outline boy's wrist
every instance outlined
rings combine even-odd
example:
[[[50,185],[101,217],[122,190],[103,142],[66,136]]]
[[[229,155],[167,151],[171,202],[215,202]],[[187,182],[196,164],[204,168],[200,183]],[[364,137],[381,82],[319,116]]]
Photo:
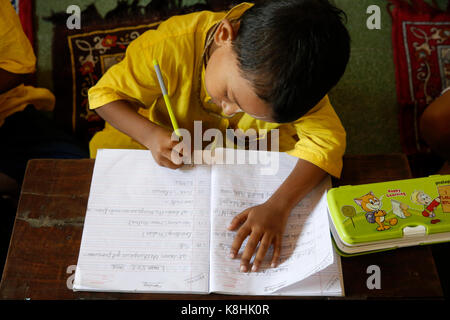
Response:
[[[284,215],[288,216],[296,204],[292,201],[288,201],[287,199],[282,197],[275,193],[266,201],[266,204],[275,209],[276,212],[281,213]]]
[[[142,135],[142,143],[147,149],[151,150],[154,145],[154,142],[158,135],[157,132],[160,127],[149,120],[148,119],[148,124],[146,124],[141,133]]]
[[[328,174],[324,170],[304,160],[299,159],[297,165],[293,170],[291,174],[269,199],[267,201],[272,206],[273,206],[279,210],[290,213],[295,206]]]

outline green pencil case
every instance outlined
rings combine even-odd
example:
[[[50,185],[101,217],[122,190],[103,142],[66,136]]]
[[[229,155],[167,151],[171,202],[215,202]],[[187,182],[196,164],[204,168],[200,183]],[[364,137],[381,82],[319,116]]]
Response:
[[[351,186],[344,186],[330,189],[327,194],[328,210],[330,218],[330,228],[337,252],[344,256],[357,255],[402,247],[450,241],[450,175],[435,175],[429,177]]]

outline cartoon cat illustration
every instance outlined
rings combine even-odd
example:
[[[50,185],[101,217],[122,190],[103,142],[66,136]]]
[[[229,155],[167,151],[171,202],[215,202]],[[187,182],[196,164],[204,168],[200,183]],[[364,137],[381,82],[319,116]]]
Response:
[[[382,204],[381,200],[374,195],[372,191],[359,198],[353,199],[366,213],[366,218],[369,223],[378,223],[377,231],[381,231],[390,229],[390,226],[384,225],[386,213],[384,210],[381,210]],[[394,225],[399,221],[394,218],[389,221],[390,225]]]

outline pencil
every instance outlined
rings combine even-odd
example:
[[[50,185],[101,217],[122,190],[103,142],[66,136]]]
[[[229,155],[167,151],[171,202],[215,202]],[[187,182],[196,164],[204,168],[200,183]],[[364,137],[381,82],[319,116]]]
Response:
[[[171,122],[177,136],[180,136],[178,124],[174,114],[165,84],[164,83],[161,71],[157,60],[153,58],[153,63],[157,76],[163,95],[164,100],[168,111]]]

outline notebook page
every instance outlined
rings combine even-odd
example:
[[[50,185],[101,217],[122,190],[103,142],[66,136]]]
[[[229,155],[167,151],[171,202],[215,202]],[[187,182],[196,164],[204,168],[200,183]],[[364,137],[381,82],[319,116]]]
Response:
[[[103,149],[98,152],[93,174],[79,257],[74,280],[74,290],[108,291],[167,292],[196,292],[207,293],[209,288],[210,178],[210,167],[206,166],[189,167],[176,170],[161,167],[156,163],[148,150],[111,150]]]
[[[334,260],[334,255],[330,235],[326,207],[326,190],[331,187],[330,177],[325,179],[293,209],[289,217],[282,242],[281,263],[275,268],[270,268],[270,260],[272,256],[272,247],[267,253],[260,272],[243,273],[239,271],[240,263],[239,257],[243,253],[247,239],[242,246],[237,259],[229,259],[229,252],[236,232],[226,230],[233,217],[249,207],[263,203],[282,183],[295,167],[297,159],[280,152],[279,157],[279,168],[277,173],[273,175],[261,175],[261,165],[218,165],[213,167],[211,176],[212,186],[211,195],[212,199],[211,204],[212,215],[211,224],[212,229],[211,238],[211,280],[210,291],[217,292],[258,295],[269,294],[307,278],[332,264]],[[317,283],[316,294],[325,294]],[[302,293],[297,290],[296,295]]]
[[[344,296],[343,287],[344,289],[341,261],[340,257],[333,249],[333,263],[324,269],[318,272],[313,274],[305,279],[283,288],[272,293],[269,295],[290,296]]]

